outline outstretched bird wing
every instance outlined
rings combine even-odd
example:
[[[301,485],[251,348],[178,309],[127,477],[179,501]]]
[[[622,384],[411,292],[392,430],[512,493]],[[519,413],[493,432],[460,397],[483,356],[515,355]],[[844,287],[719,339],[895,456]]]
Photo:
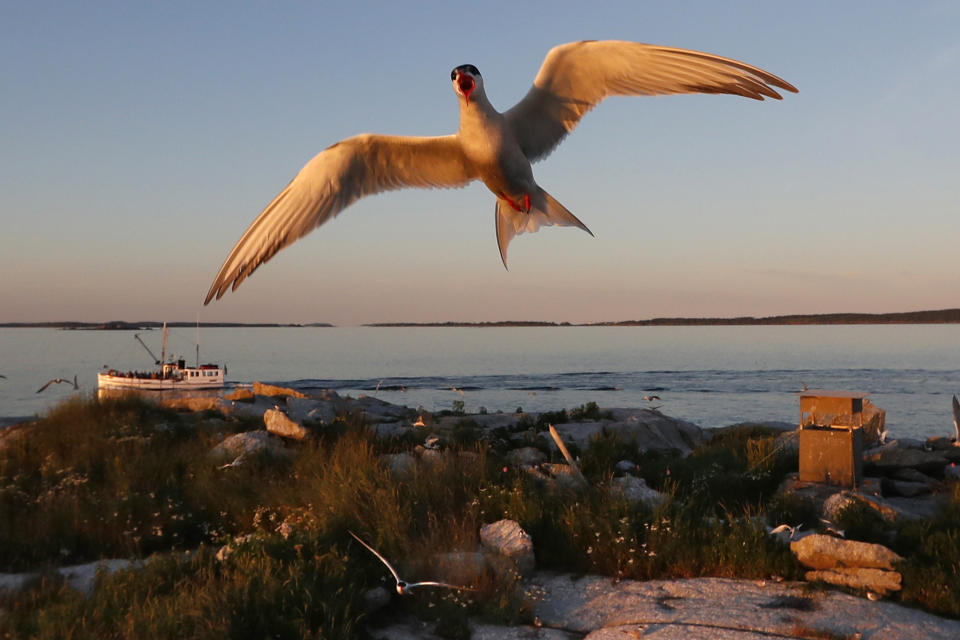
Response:
[[[398,583],[401,582],[401,579],[396,571],[390,563],[377,551],[353,532],[349,531],[350,534],[380,560],[388,569]]]
[[[245,278],[279,251],[330,219],[359,198],[384,191],[409,187],[461,187],[473,179],[475,175],[455,135],[436,137],[407,137],[364,134],[341,141],[324,150],[308,162],[280,194],[261,212],[232,249],[213,282],[203,304],[209,303],[215,296],[218,300],[229,288],[236,289]]]
[[[622,41],[581,41],[558,46],[549,51],[529,91],[524,98],[505,114],[525,154],[531,162],[547,156],[578,123],[582,116],[609,95],[657,95],[689,93],[719,93],[734,94],[760,100],[781,97],[771,86],[793,92],[798,90],[777,76],[745,63],[715,55],[690,50]]]
[[[424,582],[409,583],[405,586],[408,589],[423,587],[427,586],[449,588],[459,590],[474,591],[475,589],[468,587],[441,582],[433,581],[422,581]]]

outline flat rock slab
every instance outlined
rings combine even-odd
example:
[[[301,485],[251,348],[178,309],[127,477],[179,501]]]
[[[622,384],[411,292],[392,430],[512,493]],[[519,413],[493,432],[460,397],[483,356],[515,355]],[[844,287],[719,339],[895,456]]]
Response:
[[[685,580],[623,581],[616,583],[608,577],[590,576],[573,579],[570,575],[541,572],[535,575],[531,583],[540,594],[534,610],[544,627],[583,634],[590,640],[607,640],[636,637],[665,639],[701,637],[718,638],[769,638],[771,634],[806,637],[812,634],[797,634],[798,629],[842,636],[857,634],[872,640],[893,640],[921,638],[960,638],[960,621],[946,619],[886,601],[876,601],[837,592],[806,593],[800,583],[702,578]]]

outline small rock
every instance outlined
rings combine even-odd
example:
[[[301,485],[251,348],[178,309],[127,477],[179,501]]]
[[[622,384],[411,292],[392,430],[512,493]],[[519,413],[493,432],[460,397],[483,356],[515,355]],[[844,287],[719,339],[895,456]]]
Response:
[[[637,465],[633,462],[629,460],[619,460],[614,467],[614,471],[619,474],[624,474],[633,472],[637,470]]]
[[[791,543],[790,547],[800,563],[813,569],[830,569],[838,567],[861,568],[894,569],[894,563],[902,561],[901,557],[883,545],[841,539],[821,534],[814,534]]]
[[[309,430],[297,422],[290,419],[281,409],[269,409],[264,414],[263,418],[268,432],[281,437],[299,440],[305,440],[310,434]]]
[[[611,492],[620,492],[628,502],[643,503],[651,509],[663,502],[664,498],[661,493],[649,487],[643,478],[627,475],[628,476],[618,477],[613,479],[610,487]]]
[[[393,454],[384,454],[379,457],[381,462],[394,476],[401,476],[411,472],[415,469],[417,462],[417,458],[409,453],[402,452]]]
[[[482,526],[480,532],[481,545],[497,554],[510,558],[516,565],[518,572],[522,575],[528,575],[535,569],[535,561],[532,538],[524,531],[516,521],[505,519]]]
[[[262,451],[277,455],[285,455],[289,453],[279,442],[271,438],[268,432],[264,430],[253,431],[235,434],[225,439],[213,448],[210,453],[211,457],[215,458],[232,460],[243,455],[252,455]]]
[[[542,463],[539,467],[540,470],[544,471],[547,475],[554,483],[558,487],[575,490],[584,488],[584,481],[581,476],[577,474],[571,466],[567,464],[553,463]]]
[[[828,520],[836,522],[843,511],[857,502],[857,500],[847,493],[842,491],[833,494],[824,500],[822,509],[824,517]]]

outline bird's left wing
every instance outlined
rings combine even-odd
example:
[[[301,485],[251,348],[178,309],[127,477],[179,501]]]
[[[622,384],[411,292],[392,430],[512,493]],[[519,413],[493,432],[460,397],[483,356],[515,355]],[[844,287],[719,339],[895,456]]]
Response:
[[[658,95],[688,93],[719,93],[734,94],[760,100],[781,97],[771,86],[793,92],[797,89],[779,77],[746,63],[703,52],[624,41],[582,41],[556,46],[548,53],[528,94],[505,114],[524,152],[531,162],[549,154],[578,123],[581,117],[606,97],[614,95]]]
[[[424,581],[407,584],[407,588],[409,589],[428,586],[435,587],[449,588],[459,590],[473,591],[476,589],[469,587],[434,581]]]
[[[245,278],[279,251],[330,219],[359,198],[384,191],[410,187],[461,187],[476,177],[455,135],[436,137],[411,137],[364,134],[338,142],[311,159],[288,185],[256,218],[231,251],[209,289],[204,304],[221,297],[229,288],[236,289]]]

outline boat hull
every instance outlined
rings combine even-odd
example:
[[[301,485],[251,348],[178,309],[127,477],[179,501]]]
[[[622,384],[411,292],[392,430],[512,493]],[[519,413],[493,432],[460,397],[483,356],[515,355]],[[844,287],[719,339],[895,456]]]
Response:
[[[223,370],[187,370],[185,376],[180,378],[143,377],[109,374],[111,373],[98,373],[98,388],[132,389],[147,391],[182,390],[209,389],[223,388],[224,384]],[[198,371],[199,375],[193,376],[189,375],[190,371]]]

